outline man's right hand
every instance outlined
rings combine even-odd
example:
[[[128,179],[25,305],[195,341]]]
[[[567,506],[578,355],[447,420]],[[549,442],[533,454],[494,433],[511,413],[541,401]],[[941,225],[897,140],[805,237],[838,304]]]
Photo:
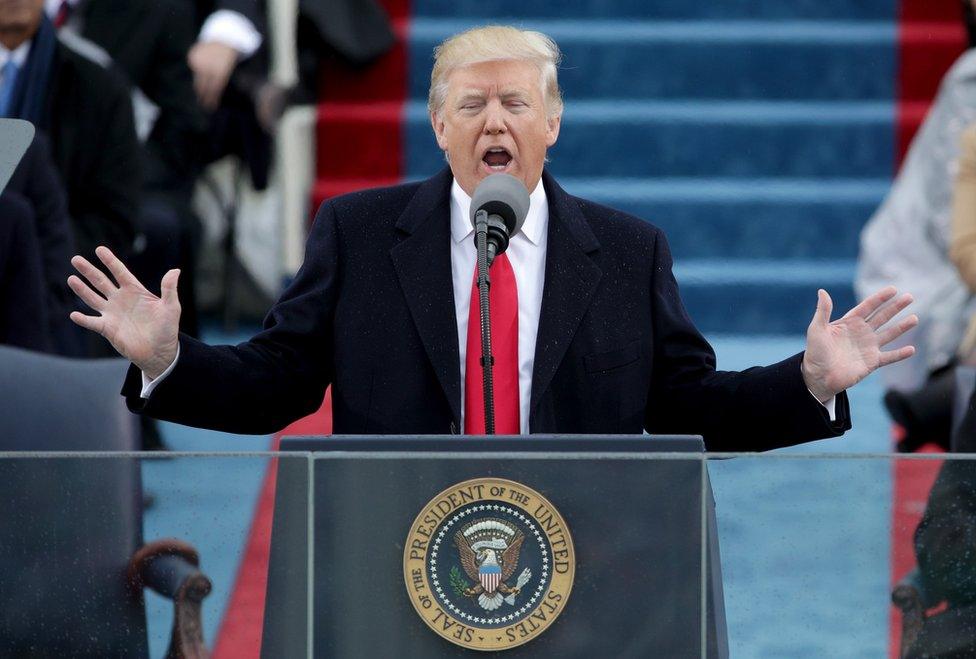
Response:
[[[115,282],[82,256],[73,256],[71,263],[87,282],[75,275],[68,277],[68,286],[99,316],[91,316],[75,311],[70,314],[71,320],[82,327],[97,332],[108,340],[117,351],[143,371],[149,378],[154,379],[164,372],[176,358],[178,345],[179,323],[181,309],[177,294],[178,270],[169,270],[161,281],[161,297],[157,297],[145,288],[107,247],[99,246],[94,253],[114,277]]]
[[[233,47],[219,42],[199,42],[190,49],[187,56],[187,61],[194,78],[194,87],[199,101],[203,108],[209,112],[215,111],[219,105],[232,73],[238,62],[240,55]]]

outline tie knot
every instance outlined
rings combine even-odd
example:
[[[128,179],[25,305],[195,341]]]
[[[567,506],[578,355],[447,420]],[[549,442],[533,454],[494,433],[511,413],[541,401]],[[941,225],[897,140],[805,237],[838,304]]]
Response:
[[[11,57],[4,65],[0,71],[0,72],[4,77],[12,75],[16,73],[18,67]]]
[[[69,0],[63,0],[58,10],[53,19],[54,26],[57,28],[61,28],[67,21],[70,15],[72,8]]]

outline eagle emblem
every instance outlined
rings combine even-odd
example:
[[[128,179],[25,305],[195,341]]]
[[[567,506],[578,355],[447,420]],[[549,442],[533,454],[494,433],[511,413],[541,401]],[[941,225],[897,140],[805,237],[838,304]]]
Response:
[[[506,521],[495,518],[481,519],[468,523],[455,534],[455,545],[458,550],[461,564],[468,577],[475,582],[473,586],[463,589],[462,593],[465,597],[476,598],[479,605],[487,611],[497,610],[504,602],[514,606],[517,595],[531,578],[531,571],[527,568],[523,570],[512,587],[508,582],[516,571],[525,534]]]

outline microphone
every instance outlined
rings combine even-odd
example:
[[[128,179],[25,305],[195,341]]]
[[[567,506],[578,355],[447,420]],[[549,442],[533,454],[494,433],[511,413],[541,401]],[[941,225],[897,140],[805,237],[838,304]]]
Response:
[[[519,231],[524,223],[530,204],[529,194],[522,181],[508,174],[499,173],[487,176],[475,189],[470,209],[470,218],[473,225],[478,228],[478,214],[484,212],[487,217],[487,237],[488,265],[498,255],[506,251],[511,237]],[[477,241],[477,230],[474,237]]]

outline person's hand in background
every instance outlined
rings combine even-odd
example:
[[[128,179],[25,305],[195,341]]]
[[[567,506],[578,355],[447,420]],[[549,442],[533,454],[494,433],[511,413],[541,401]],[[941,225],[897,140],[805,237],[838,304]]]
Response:
[[[238,62],[240,54],[234,47],[215,41],[197,42],[189,51],[187,57],[188,64],[193,74],[195,91],[202,107],[209,112],[213,112],[218,107],[231,75]]]

